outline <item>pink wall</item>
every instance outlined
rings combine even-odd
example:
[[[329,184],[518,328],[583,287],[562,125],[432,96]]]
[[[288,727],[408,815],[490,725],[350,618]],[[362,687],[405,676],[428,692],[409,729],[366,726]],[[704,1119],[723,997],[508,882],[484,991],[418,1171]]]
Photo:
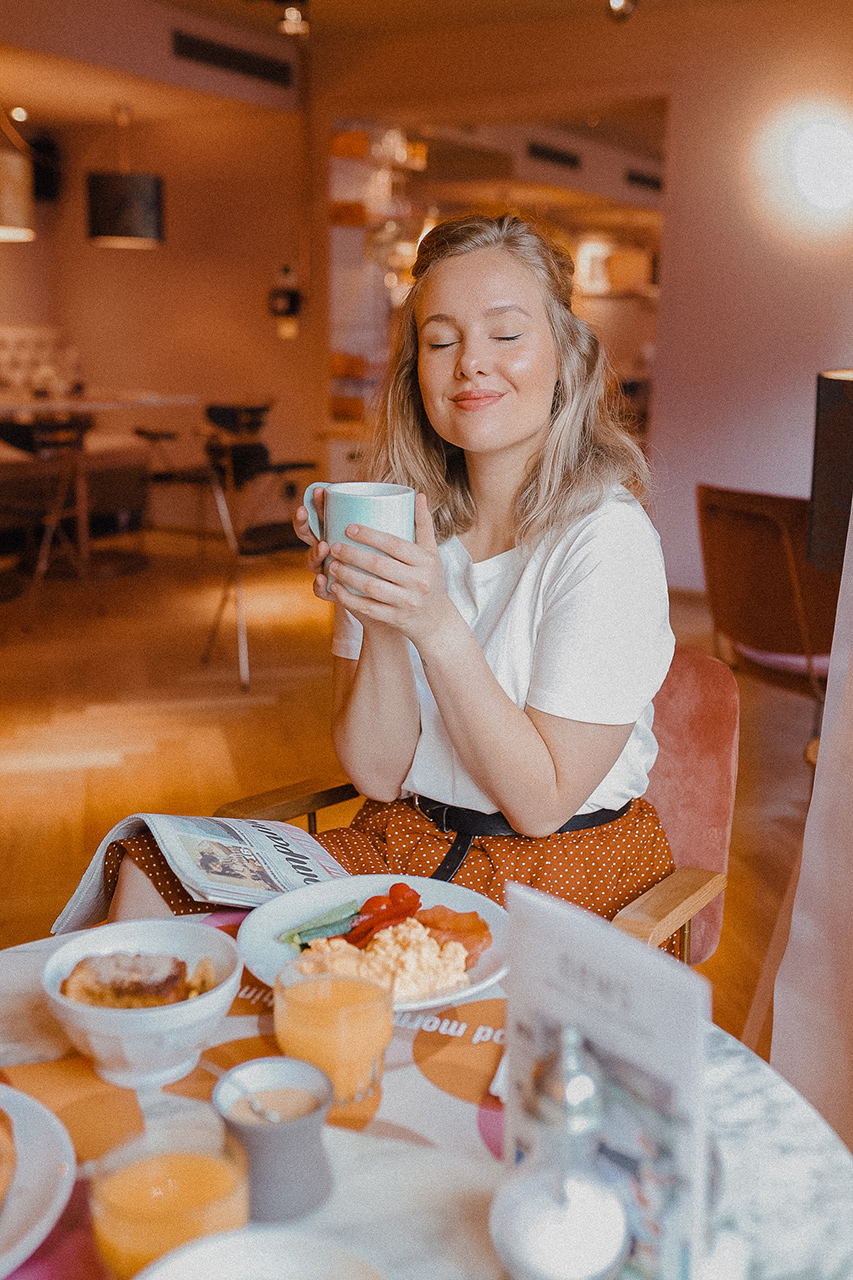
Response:
[[[853,107],[853,11],[847,0],[742,1],[728,4],[694,4],[677,11],[643,11],[620,26],[601,20],[531,24],[508,41],[505,32],[486,28],[460,42],[451,35],[330,50],[320,88],[331,109],[363,114],[392,108],[400,118],[458,120],[559,118],[560,107],[585,95],[629,96],[665,92],[670,99],[662,268],[652,439],[660,492],[654,515],[663,539],[670,580],[677,588],[702,589],[703,579],[694,506],[695,484],[705,482],[804,495],[809,491],[816,372],[853,360],[853,227],[819,239],[782,224],[772,225],[764,211],[749,148],[766,113],[794,97],[828,92]]]
[[[275,321],[267,312],[267,295],[280,265],[298,260],[298,193],[301,188],[299,121],[293,113],[237,112],[139,126],[134,132],[134,166],[163,175],[166,242],[153,251],[103,249],[88,243],[85,220],[85,171],[103,164],[103,129],[66,130],[66,189],[55,234],[57,319],[80,350],[84,369],[91,382],[107,386],[141,386],[163,391],[196,393],[205,399],[255,403],[276,399],[269,427],[279,457],[290,447],[305,457],[311,441],[306,394],[304,335],[286,343],[277,337]],[[191,428],[199,415],[185,410],[161,412],[156,421]]]
[[[702,575],[694,508],[695,485],[701,481],[802,494],[809,490],[815,375],[822,368],[850,362],[853,336],[853,228],[818,238],[767,217],[749,148],[767,112],[794,98],[826,92],[853,107],[853,12],[848,0],[746,0],[708,4],[698,2],[679,10],[643,10],[621,25],[602,18],[527,24],[511,33],[497,28],[367,42],[313,43],[311,244],[314,259],[309,312],[298,343],[277,345],[261,309],[270,274],[291,249],[301,216],[292,197],[301,145],[292,119],[240,127],[204,118],[186,128],[160,126],[145,142],[172,189],[169,240],[161,254],[108,260],[81,239],[70,204],[63,218],[58,309],[81,343],[95,371],[216,395],[264,387],[280,397],[277,432],[305,417],[305,441],[324,416],[325,143],[334,118],[383,116],[403,122],[492,123],[559,119],[568,105],[588,98],[668,94],[671,104],[652,442],[658,464],[659,497],[655,513],[674,586],[701,589]],[[0,2],[5,39],[162,75],[175,77],[174,59],[157,72],[170,11],[147,0],[134,0],[134,30],[115,24],[115,8],[104,0]],[[86,143],[81,139],[75,163],[83,167]],[[109,35],[96,27],[109,9]]]
[[[0,322],[57,324],[80,351],[84,374],[91,385],[195,393],[205,401],[274,402],[266,439],[275,458],[313,458],[316,428],[325,418],[325,345],[317,351],[321,309],[310,295],[298,338],[281,341],[266,300],[281,265],[305,266],[304,117],[296,111],[297,93],[232,73],[197,67],[170,56],[170,31],[176,25],[228,43],[297,62],[290,41],[227,28],[147,0],[134,0],[117,22],[115,6],[102,0],[81,0],[73,6],[42,0],[19,5],[0,0],[2,38],[27,50],[87,58],[89,66],[155,73],[164,81],[209,93],[187,95],[185,108],[174,97],[160,119],[138,118],[131,127],[130,148],[133,168],[163,175],[166,242],[153,251],[103,249],[87,239],[85,177],[87,170],[116,167],[115,143],[110,124],[68,124],[55,132],[63,153],[63,192],[56,205],[39,205],[38,239],[30,245],[0,245]],[[98,426],[126,432],[141,422],[180,430],[183,439],[175,460],[198,458],[202,409],[174,409],[145,414],[110,414]]]

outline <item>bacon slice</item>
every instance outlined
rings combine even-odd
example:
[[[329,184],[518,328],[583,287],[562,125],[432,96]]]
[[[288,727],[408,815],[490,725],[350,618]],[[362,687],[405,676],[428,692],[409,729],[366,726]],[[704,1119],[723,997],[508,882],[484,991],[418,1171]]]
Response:
[[[458,941],[464,945],[468,953],[466,969],[472,968],[477,962],[480,956],[492,944],[492,935],[486,922],[475,912],[460,913],[441,905],[417,911],[415,918],[426,927],[439,944],[449,941]]]

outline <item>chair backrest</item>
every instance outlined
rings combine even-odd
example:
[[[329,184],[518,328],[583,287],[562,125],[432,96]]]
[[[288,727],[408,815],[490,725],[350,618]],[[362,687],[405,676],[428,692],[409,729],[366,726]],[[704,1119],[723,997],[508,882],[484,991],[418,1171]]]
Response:
[[[734,675],[723,662],[697,650],[677,646],[672,666],[655,700],[654,729],[660,751],[650,774],[646,797],[655,805],[670,842],[676,866],[696,867],[726,873],[733,818],[738,757],[739,694]],[[723,897],[719,897],[696,916],[692,924],[692,964],[708,958],[717,946],[722,925]]]
[[[208,421],[220,430],[235,436],[250,436],[257,433],[264,427],[267,415],[272,405],[271,401],[262,405],[235,405],[209,404],[205,411]]]
[[[818,655],[830,653],[841,574],[815,568],[806,561],[809,506],[808,499],[722,489],[700,484],[696,493],[708,600],[716,630],[735,644],[773,654]]]

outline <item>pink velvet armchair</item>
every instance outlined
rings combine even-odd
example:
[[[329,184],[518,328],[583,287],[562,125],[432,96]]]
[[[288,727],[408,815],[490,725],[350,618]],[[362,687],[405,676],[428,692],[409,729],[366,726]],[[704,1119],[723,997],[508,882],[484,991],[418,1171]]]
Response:
[[[619,912],[612,923],[655,947],[677,932],[680,936],[679,956],[687,963],[700,963],[714,952],[720,935],[729,846],[733,816],[738,750],[738,689],[732,673],[721,660],[679,645],[664,684],[655,699],[655,729],[660,751],[651,773],[647,796],[657,807],[672,847],[676,871]],[[288,821],[307,815],[309,832],[316,832],[316,811],[356,798],[359,792],[344,776],[307,780],[223,805],[215,816]]]

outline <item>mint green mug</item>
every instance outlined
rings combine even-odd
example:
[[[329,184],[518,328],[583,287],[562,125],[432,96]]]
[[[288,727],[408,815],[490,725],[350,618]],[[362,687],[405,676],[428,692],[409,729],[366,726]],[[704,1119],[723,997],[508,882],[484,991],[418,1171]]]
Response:
[[[359,544],[346,537],[345,530],[350,524],[356,524],[393,535],[408,541],[414,541],[414,517],[415,491],[410,487],[393,483],[350,482],[332,483],[315,481],[306,488],[303,501],[308,513],[310,528],[317,538],[330,544],[337,543]],[[321,528],[320,516],[314,501],[313,492],[318,487],[325,489],[324,515]]]

